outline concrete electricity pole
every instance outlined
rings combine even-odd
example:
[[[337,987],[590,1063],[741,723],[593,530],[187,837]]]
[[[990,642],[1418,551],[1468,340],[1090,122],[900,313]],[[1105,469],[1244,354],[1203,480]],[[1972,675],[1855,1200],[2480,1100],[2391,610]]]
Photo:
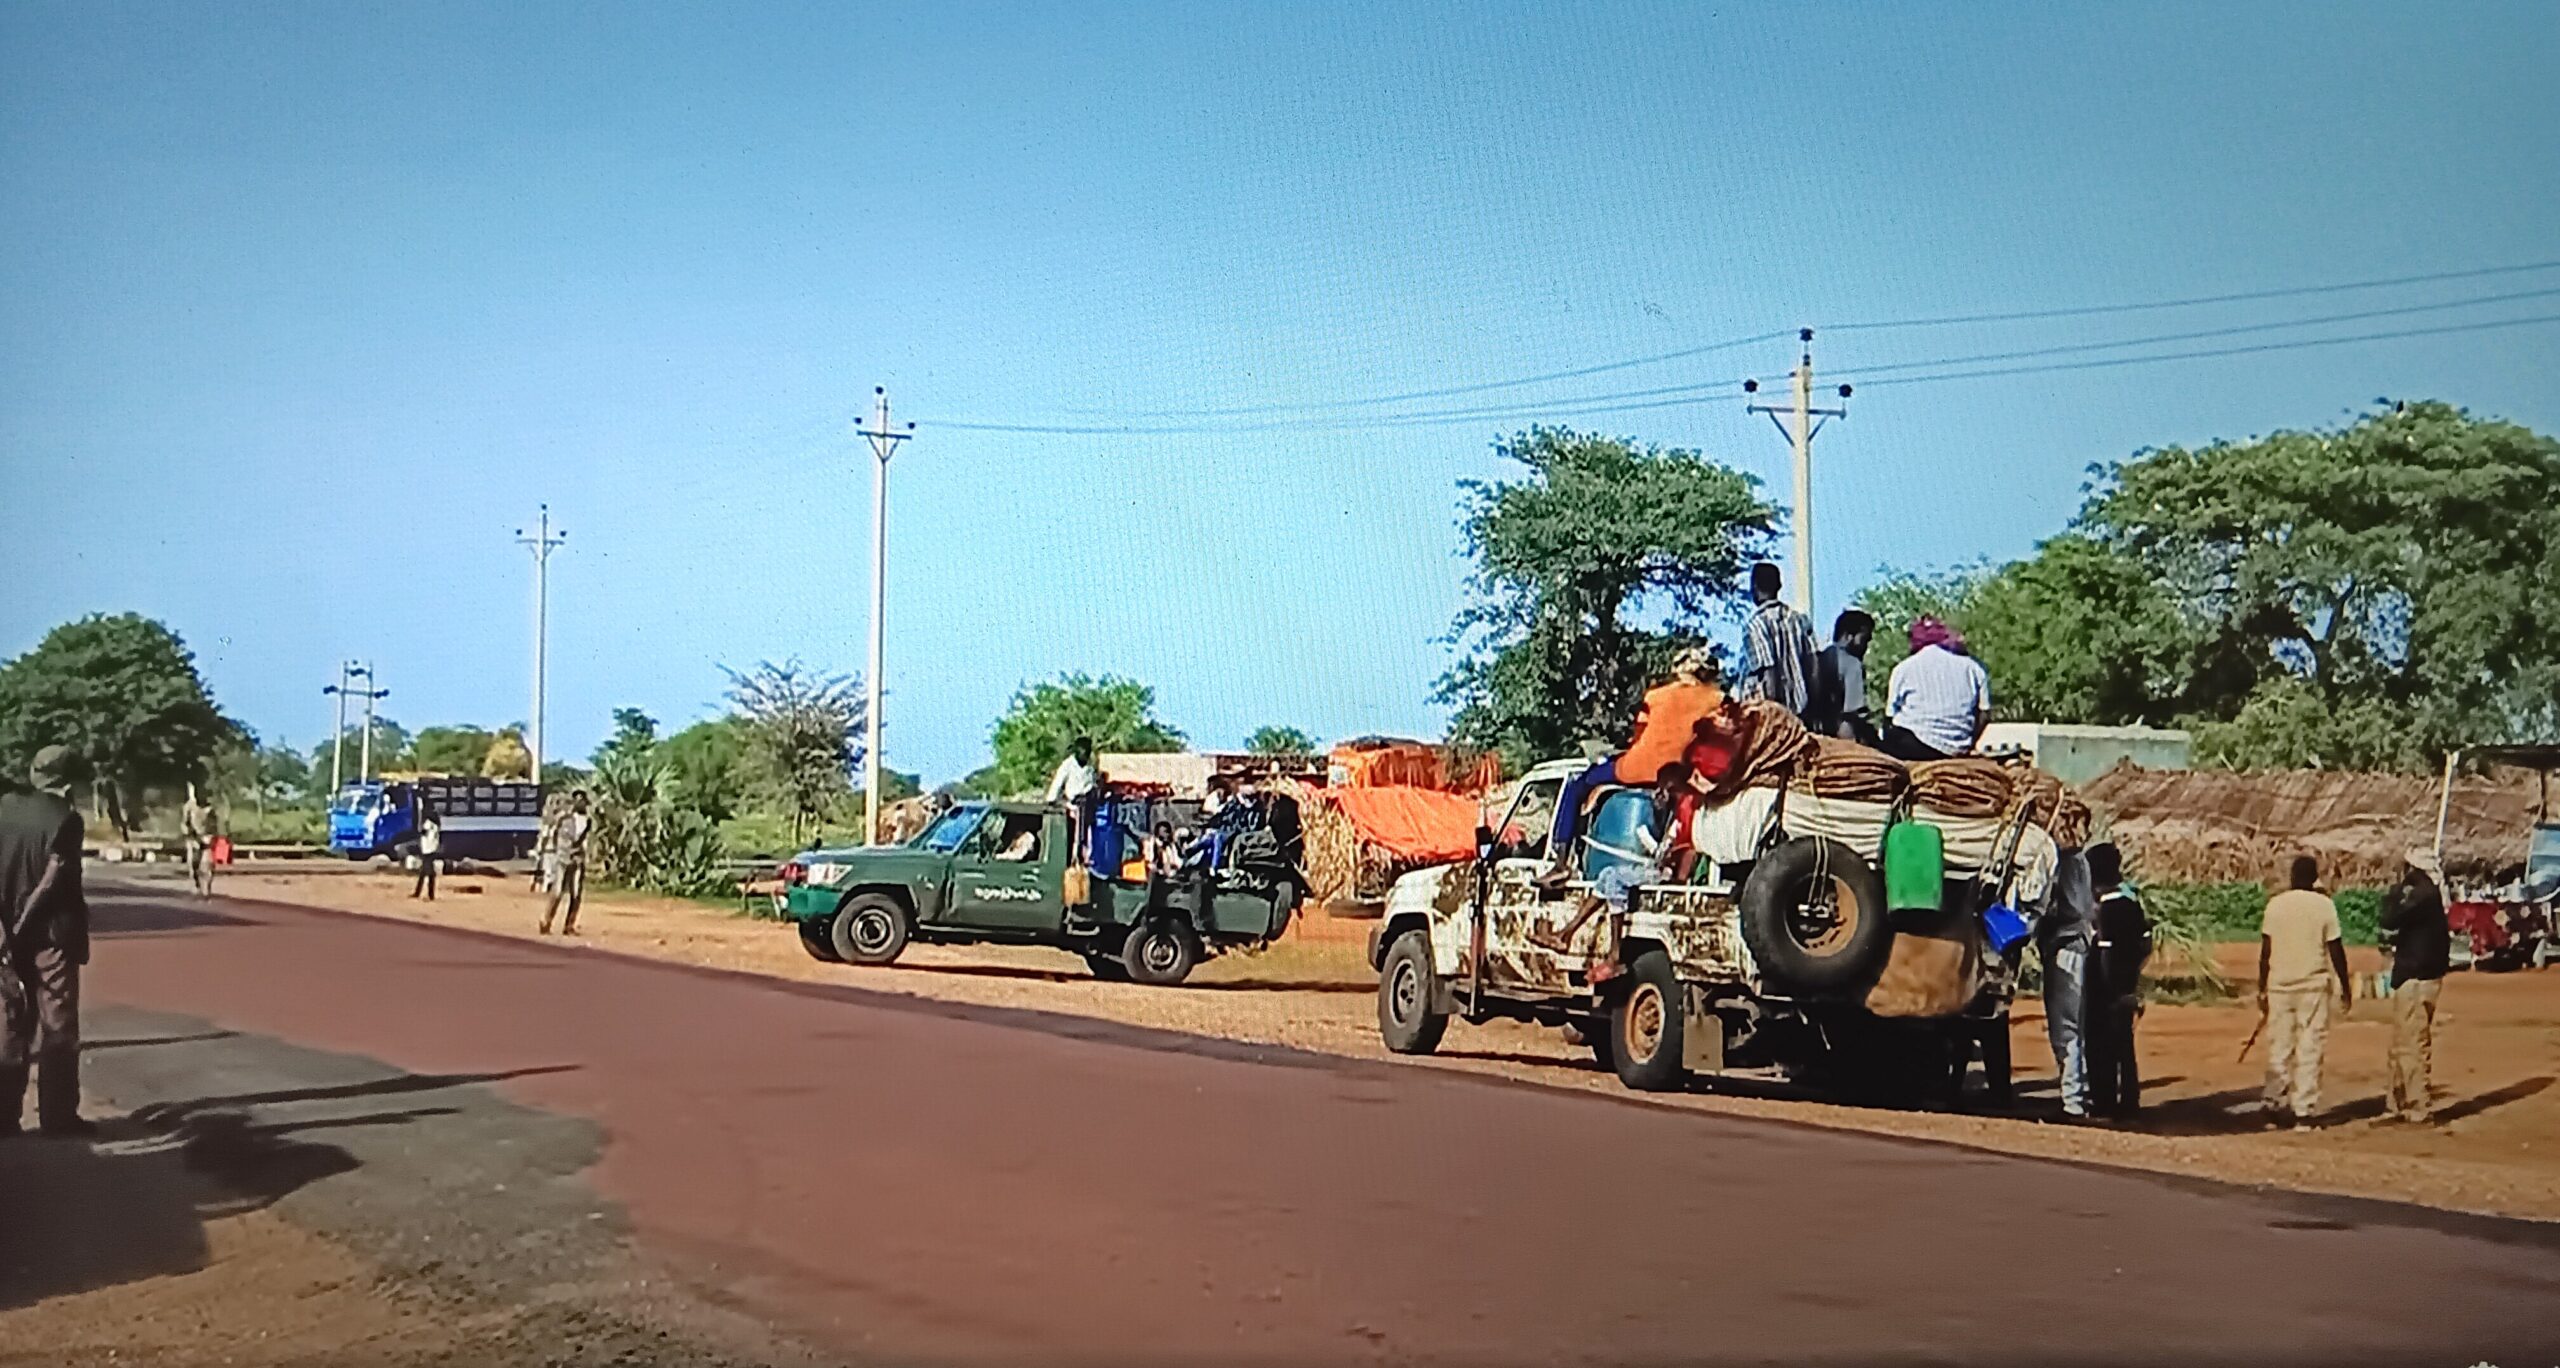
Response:
[[[324,688],[324,694],[335,696],[335,724],[332,741],[332,775],[328,800],[333,804],[342,785],[342,758],[346,703],[351,675],[355,667],[353,662],[342,660],[337,683]]]
[[[367,687],[357,695],[365,700],[364,732],[360,752],[360,782],[370,781],[370,755],[375,726],[375,702],[388,695],[388,690],[376,687],[377,682],[372,668],[368,664],[354,671],[363,677]]]
[[[547,503],[539,506],[537,529],[531,533],[521,528],[516,529],[516,540],[531,551],[536,568],[536,618],[534,640],[533,708],[530,724],[529,748],[531,763],[530,779],[537,784],[541,782],[544,751],[544,734],[547,634],[547,562],[552,552],[565,542],[565,531],[555,531],[549,523]]]
[[[1810,456],[1812,440],[1825,419],[1847,417],[1845,408],[1819,409],[1811,407],[1813,368],[1810,350],[1813,330],[1805,327],[1798,332],[1803,349],[1793,379],[1791,405],[1749,404],[1748,411],[1768,414],[1790,442],[1793,455],[1793,568],[1790,598],[1793,606],[1810,617],[1813,611],[1813,529]],[[1844,402],[1852,394],[1852,387],[1843,383],[1836,392]],[[1758,393],[1757,380],[1744,381],[1745,393]]]
[[[865,726],[865,845],[880,845],[884,630],[885,600],[887,471],[896,446],[913,435],[914,423],[908,423],[904,432],[892,429],[889,402],[884,387],[875,387],[877,406],[874,427],[860,431],[868,439],[875,455],[873,593],[870,629]]]

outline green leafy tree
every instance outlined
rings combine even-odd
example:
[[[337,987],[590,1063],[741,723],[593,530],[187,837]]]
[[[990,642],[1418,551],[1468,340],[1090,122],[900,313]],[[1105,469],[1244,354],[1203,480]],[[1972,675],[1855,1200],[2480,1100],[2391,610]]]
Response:
[[[730,716],[695,723],[657,743],[657,753],[668,762],[677,800],[717,822],[728,820],[739,813],[753,784],[750,744],[742,719]]]
[[[591,756],[591,762],[600,766],[609,754],[637,755],[650,753],[658,743],[658,722],[636,706],[613,709],[614,731]]]
[[[1457,617],[1449,639],[1462,657],[1438,685],[1437,697],[1455,708],[1450,738],[1459,744],[1499,752],[1514,769],[1563,752],[1584,737],[1623,738],[1648,686],[1683,648],[1701,644],[1713,621],[1736,614],[1746,597],[1740,583],[1745,565],[1767,554],[1778,519],[1750,476],[1691,452],[1541,426],[1495,443],[1496,454],[1527,469],[1525,479],[1463,482],[1459,525],[1475,570],[1469,582],[1473,600]]]
[[[174,789],[201,775],[218,748],[237,734],[236,725],[219,711],[179,636],[159,622],[135,614],[95,615],[54,628],[32,650],[0,666],[0,765],[21,776],[37,750],[50,743],[67,746],[79,756],[120,831],[127,829],[145,786]]]
[[[1258,729],[1247,739],[1246,748],[1251,754],[1273,756],[1309,756],[1318,752],[1318,743],[1314,738],[1298,728],[1270,724]]]
[[[593,800],[594,823],[589,846],[598,873],[608,880],[642,890],[693,895],[716,890],[724,884],[716,823],[675,798],[672,765],[646,745],[618,749],[610,745],[601,749],[587,786]]]
[[[1077,736],[1091,738],[1098,752],[1162,752],[1180,750],[1184,734],[1153,717],[1153,688],[1133,680],[1107,675],[1096,678],[1078,672],[1019,689],[991,731],[992,766],[969,780],[986,792],[1005,796],[1041,791]]]
[[[423,727],[410,742],[409,761],[416,770],[429,773],[470,776],[481,774],[496,736],[485,729],[467,724]]]
[[[2209,721],[2235,721],[2266,685],[2297,681],[2334,711],[2362,701],[2381,704],[2410,734],[2421,757],[2458,744],[2549,735],[2560,722],[2560,603],[2551,568],[2560,562],[2560,441],[2431,401],[2376,411],[2341,429],[2276,433],[2250,442],[2151,451],[2107,469],[2078,519],[2083,531],[2139,561],[2197,622],[2202,639],[2196,666],[2182,683],[2190,708]]]
[[[410,752],[411,737],[404,727],[386,716],[373,719],[370,758],[373,775],[416,768]],[[361,721],[348,727],[342,735],[336,761],[342,783],[356,782],[365,763],[365,728]],[[324,800],[331,796],[324,792],[332,772],[333,752],[330,741],[324,740],[313,747],[311,764],[313,792]]]
[[[795,660],[779,665],[765,661],[747,673],[725,671],[733,683],[728,697],[740,719],[749,755],[762,787],[792,816],[794,841],[839,808],[851,792],[850,773],[862,761],[865,706],[856,681],[846,676],[827,676],[808,670]]]
[[[1977,567],[1930,576],[1894,575],[1862,592],[1857,603],[1876,618],[1879,631],[1866,659],[1871,705],[1881,712],[1891,669],[1908,655],[1908,626],[1923,614],[1940,617],[1965,635],[1969,651],[1993,674],[1995,710],[2004,717],[2036,721],[2170,724],[2188,709],[2176,682],[2189,678],[2201,645],[2200,632],[2137,560],[2082,535],[2067,533],[2043,543],[2030,558],[1995,568]]]
[[[528,779],[532,777],[532,758],[521,725],[509,725],[500,729],[491,739],[478,770],[483,777],[498,779]]]

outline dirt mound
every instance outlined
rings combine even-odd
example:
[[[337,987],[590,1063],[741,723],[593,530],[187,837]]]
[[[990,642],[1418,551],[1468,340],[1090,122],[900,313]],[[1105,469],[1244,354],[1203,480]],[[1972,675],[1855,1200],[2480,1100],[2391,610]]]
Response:
[[[2331,886],[2388,884],[2398,877],[2406,849],[2434,841],[2440,781],[2424,776],[2306,771],[2257,773],[2152,771],[2121,764],[2086,786],[2087,799],[2107,818],[2107,832],[2127,850],[2132,866],[2150,881],[2273,881],[2295,853],[2316,855]],[[2485,878],[2520,860],[2536,804],[2535,779],[2525,772],[2457,778],[2446,828],[2446,865],[2456,877]]]

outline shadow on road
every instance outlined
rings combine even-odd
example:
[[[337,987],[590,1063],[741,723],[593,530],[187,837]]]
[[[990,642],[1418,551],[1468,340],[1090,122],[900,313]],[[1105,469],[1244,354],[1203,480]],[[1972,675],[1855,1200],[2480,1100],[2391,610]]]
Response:
[[[103,938],[254,925],[249,921],[214,910],[212,904],[172,898],[143,901],[112,897],[91,900],[92,936]]]
[[[493,1083],[524,1077],[576,1071],[581,1065],[557,1064],[487,1072],[447,1074],[396,1074],[354,1083],[212,1097],[148,1105],[135,1112],[136,1119],[159,1125],[183,1124],[202,1113],[218,1110],[364,1097],[390,1096]]]

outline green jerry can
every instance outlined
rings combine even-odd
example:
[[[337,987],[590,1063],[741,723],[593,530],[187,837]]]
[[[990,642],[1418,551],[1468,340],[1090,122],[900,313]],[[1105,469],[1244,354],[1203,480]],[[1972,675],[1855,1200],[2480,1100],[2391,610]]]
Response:
[[[1884,879],[1887,911],[1939,910],[1944,893],[1944,856],[1942,832],[1933,825],[1909,821],[1893,823],[1885,832],[1883,846]]]

